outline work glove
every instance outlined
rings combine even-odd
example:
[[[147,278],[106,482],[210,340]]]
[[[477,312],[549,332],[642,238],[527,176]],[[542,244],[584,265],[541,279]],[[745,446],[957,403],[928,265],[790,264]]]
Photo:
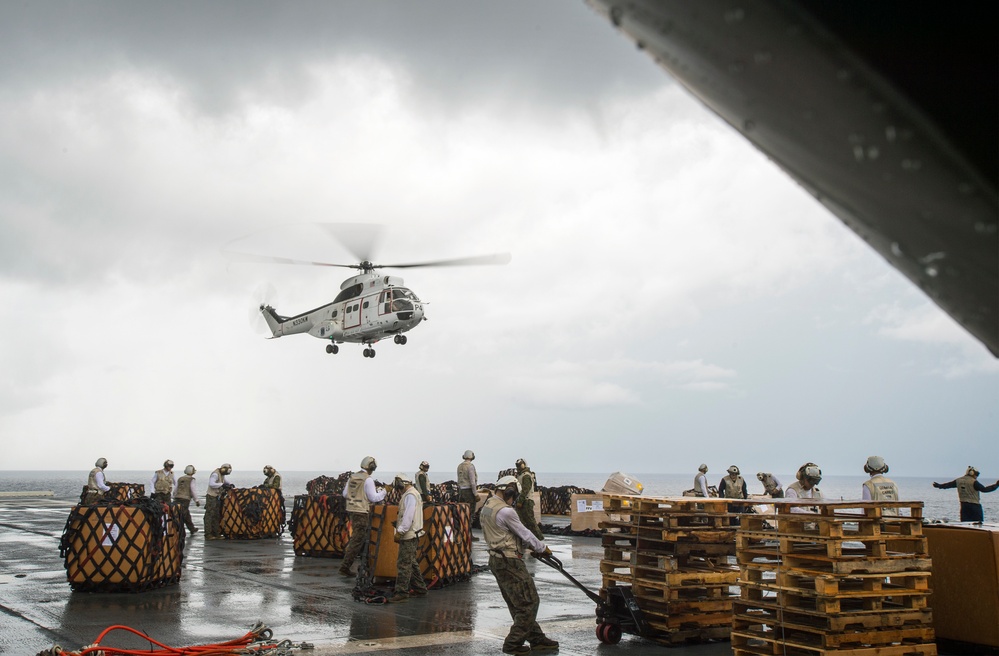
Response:
[[[401,542],[401,533],[397,531],[393,533],[393,538],[394,542],[399,543]]]
[[[195,502],[197,507],[200,507],[201,505],[200,501],[197,501]]]
[[[518,499],[515,504],[516,509],[523,509],[524,505],[524,500],[520,499]]]
[[[936,482],[933,482],[932,485],[935,488],[940,489],[941,487],[941,485]]]

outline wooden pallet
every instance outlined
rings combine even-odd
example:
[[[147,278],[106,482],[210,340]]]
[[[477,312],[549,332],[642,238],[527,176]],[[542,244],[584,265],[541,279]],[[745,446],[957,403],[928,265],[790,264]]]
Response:
[[[872,559],[880,559],[903,555],[908,557],[929,555],[927,538],[922,536],[903,536],[888,538],[884,536],[861,536],[847,538],[776,534],[772,532],[752,531],[738,531],[736,538],[737,551],[773,557],[777,554],[803,557],[816,556],[832,559],[841,559],[859,556]]]
[[[774,569],[767,567],[760,568],[749,565],[742,566],[738,584],[745,586],[755,586],[767,589],[833,597],[846,596],[878,596],[886,594],[928,594],[931,572],[896,572],[889,575],[881,574],[859,574],[841,575],[793,569]]]
[[[822,652],[834,650],[837,655],[857,649],[887,648],[911,645],[933,644],[934,638],[933,627],[918,626],[857,631],[825,631],[807,628],[803,629],[780,625],[765,625],[734,618],[732,624],[732,641],[734,646],[743,640],[783,647],[793,647],[816,650]]]
[[[733,656],[937,656],[936,644],[912,645],[903,645],[884,647],[849,649],[826,650],[807,648],[786,647],[780,644],[768,643],[759,644],[743,642],[743,637],[732,635],[732,648]]]
[[[828,614],[833,613],[844,613],[860,611],[881,611],[918,610],[927,608],[928,595],[924,592],[906,591],[875,593],[868,593],[862,596],[850,596],[832,597],[803,594],[792,591],[770,589],[764,586],[756,586],[745,584],[740,587],[742,600],[748,603],[772,603],[778,599],[780,604],[787,608]]]
[[[886,611],[863,611],[833,615],[808,610],[787,608],[780,605],[779,601],[767,602],[746,602],[740,599],[733,602],[733,615],[745,620],[754,619],[761,622],[775,625],[782,624],[821,629],[828,631],[842,631],[878,628],[895,628],[909,626],[928,625],[932,624],[932,612],[928,609]]]

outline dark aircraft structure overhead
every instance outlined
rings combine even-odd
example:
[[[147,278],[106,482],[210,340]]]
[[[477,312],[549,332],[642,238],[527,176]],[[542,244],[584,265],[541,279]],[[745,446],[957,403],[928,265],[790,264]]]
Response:
[[[712,110],[754,144],[990,350],[999,357],[999,195],[999,2],[925,3],[908,0],[586,0]]]

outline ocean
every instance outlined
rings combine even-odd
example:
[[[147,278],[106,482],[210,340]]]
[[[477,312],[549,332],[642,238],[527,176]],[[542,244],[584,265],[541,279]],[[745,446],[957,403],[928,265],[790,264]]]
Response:
[[[51,491],[56,499],[77,501],[90,469],[82,471],[0,471],[0,491]],[[959,507],[956,490],[938,490],[932,487],[932,481],[944,482],[952,480],[955,476],[942,476],[937,478],[915,477],[892,477],[898,486],[902,500],[915,500],[924,502],[924,517],[932,520],[958,521]],[[693,486],[694,474],[628,473],[643,484],[645,496],[677,496]],[[599,491],[610,474],[594,473],[541,473],[537,474],[538,485],[550,487],[573,485]],[[867,476],[828,476],[818,485],[827,499],[853,500],[861,498],[861,487]],[[342,472],[296,471],[282,471],[283,491],[289,506],[293,496],[306,493],[306,482],[322,475],[334,477]],[[108,470],[106,474],[109,481],[149,484],[153,471]],[[238,487],[250,487],[260,484],[264,478],[261,472],[234,471],[227,479]],[[999,489],[995,492],[981,495],[986,521],[999,522]],[[211,471],[201,471],[195,476],[199,483],[199,493],[203,495]],[[752,475],[747,480],[751,494],[762,494],[762,487]],[[794,481],[793,475],[775,473],[785,486]],[[431,470],[431,483],[454,479],[443,474],[435,476]],[[717,485],[721,478],[720,474],[715,477],[709,476],[709,483]],[[480,482],[485,482],[491,477],[480,471]],[[990,484],[995,481],[984,479],[983,484]]]

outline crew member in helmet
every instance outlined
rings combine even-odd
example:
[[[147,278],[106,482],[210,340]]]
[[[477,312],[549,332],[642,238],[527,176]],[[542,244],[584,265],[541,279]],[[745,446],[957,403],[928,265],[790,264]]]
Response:
[[[758,472],[757,477],[764,487],[764,493],[772,498],[784,498],[784,492],[780,480],[770,472]]]
[[[737,466],[733,465],[727,469],[728,476],[722,478],[718,488],[719,496],[725,498],[747,499],[748,495],[747,486]]]
[[[95,462],[95,466],[90,473],[88,477],[88,481],[82,501],[82,505],[91,505],[100,501],[111,489],[106,481],[104,471],[108,464],[106,458],[101,457]]]
[[[469,519],[470,525],[474,520],[477,501],[476,493],[477,487],[477,475],[475,466],[472,462],[476,456],[472,450],[466,450],[463,455],[463,462],[457,466],[457,481],[459,489],[458,502],[469,504]],[[477,537],[471,535],[471,541],[478,541]]]
[[[343,491],[351,526],[351,533],[339,572],[343,576],[354,576],[350,569],[354,561],[369,538],[371,504],[378,503],[384,500],[387,492],[383,489],[376,489],[374,480],[371,475],[377,467],[376,459],[367,455],[360,463],[361,469],[350,476]]]
[[[817,486],[822,477],[820,468],[814,463],[809,462],[801,466],[796,474],[796,482],[790,485],[785,491],[785,499],[822,499],[822,494]],[[793,506],[790,512],[804,513],[817,511],[815,507]]]
[[[224,492],[235,487],[224,478],[233,471],[230,463],[225,463],[213,471],[209,478],[204,517],[204,523],[205,539],[210,540],[224,539],[221,533],[221,518],[222,496]]]
[[[173,471],[174,463],[169,459],[163,462],[163,469],[154,472],[150,485],[152,491],[151,498],[166,503],[170,503],[176,488],[176,482]]]
[[[980,493],[989,493],[999,489],[999,480],[989,486],[985,486],[978,482],[979,471],[972,466],[968,466],[965,475],[947,483],[941,484],[933,481],[933,487],[939,489],[946,489],[957,488],[960,502],[960,521],[983,522],[984,518],[983,509],[980,502]]]
[[[708,466],[702,463],[698,469],[698,474],[695,475],[694,480],[694,495],[700,497],[710,497],[706,480],[706,474],[708,470]]]
[[[408,601],[411,589],[414,596],[426,596],[427,588],[419,565],[418,552],[419,537],[423,534],[423,505],[419,492],[406,475],[399,473],[394,480],[394,487],[402,492],[400,500],[394,538],[399,545],[397,561],[397,575],[394,595],[388,599],[388,603],[399,603]]]
[[[540,539],[545,539],[539,527],[535,516],[533,495],[536,489],[536,479],[525,460],[521,458],[516,461],[517,480],[519,491],[515,506],[518,516],[525,527]]]
[[[192,535],[198,531],[197,527],[193,523],[192,517],[189,508],[192,499],[199,508],[201,505],[197,495],[196,480],[194,477],[196,470],[193,465],[187,465],[184,470],[184,474],[178,478],[175,493],[175,501],[181,508],[181,516],[187,528]]]
[[[864,471],[870,475],[870,479],[862,484],[862,499],[877,501],[895,501],[899,500],[898,488],[894,481],[884,476],[890,469],[882,457],[877,455],[868,457],[864,466]],[[883,508],[882,515],[898,516],[899,508]]]
[[[483,506],[481,513],[482,531],[488,547],[490,569],[494,575],[513,620],[513,624],[504,641],[502,651],[508,654],[525,654],[544,651],[558,651],[559,644],[544,634],[536,619],[540,602],[535,584],[522,559],[525,546],[534,554],[551,555],[551,550],[521,523],[517,513],[510,507],[518,497],[517,480],[512,476],[506,476],[497,481],[495,493],[491,494]]]
[[[270,489],[274,489],[281,490],[281,476],[274,467],[267,465],[263,469],[263,473],[265,476],[265,481],[260,486],[261,488]]]
[[[428,474],[430,466],[427,461],[421,461],[419,468],[415,478],[416,482],[416,488],[422,499],[423,503],[433,503],[433,498]]]

